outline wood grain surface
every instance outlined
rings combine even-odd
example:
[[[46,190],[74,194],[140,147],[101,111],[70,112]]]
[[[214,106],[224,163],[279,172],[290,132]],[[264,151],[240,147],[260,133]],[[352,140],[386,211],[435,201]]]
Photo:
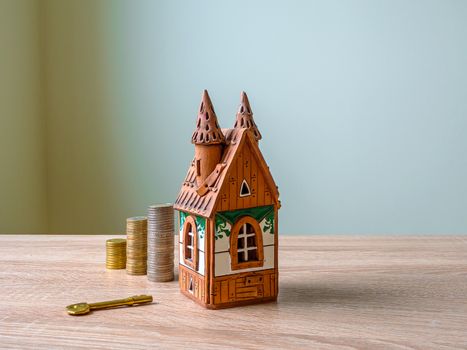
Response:
[[[291,237],[281,237],[280,242],[280,290],[278,302],[223,310],[207,310],[180,294],[177,282],[163,283],[148,282],[145,276],[127,276],[124,270],[110,271],[105,269],[104,260],[106,236],[18,236],[0,235],[0,348],[35,349],[77,348],[90,349],[142,349],[146,348],[235,349],[467,349],[467,237]],[[67,316],[64,307],[69,304],[82,301],[92,302],[120,298],[137,294],[153,294],[155,301],[153,305],[98,311],[79,317]]]

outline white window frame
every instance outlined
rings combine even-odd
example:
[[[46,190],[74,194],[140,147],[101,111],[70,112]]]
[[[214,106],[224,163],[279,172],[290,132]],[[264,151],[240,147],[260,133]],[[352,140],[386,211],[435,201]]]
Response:
[[[245,179],[244,179],[241,184],[240,189],[239,196],[242,197],[246,197],[251,195],[251,191],[250,187]],[[245,185],[248,191],[246,194],[242,194],[242,190]]]

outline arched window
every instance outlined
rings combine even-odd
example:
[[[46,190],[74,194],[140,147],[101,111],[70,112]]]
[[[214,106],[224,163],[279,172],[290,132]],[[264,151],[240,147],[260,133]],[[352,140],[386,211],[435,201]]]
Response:
[[[230,244],[231,266],[232,270],[236,270],[255,267],[259,267],[263,266],[263,250],[262,235],[260,227],[256,220],[248,215],[239,219],[233,226],[232,231]]]
[[[183,239],[184,263],[188,266],[197,271],[198,254],[197,243],[197,234],[196,221],[192,216],[188,216],[185,220],[183,231]]]

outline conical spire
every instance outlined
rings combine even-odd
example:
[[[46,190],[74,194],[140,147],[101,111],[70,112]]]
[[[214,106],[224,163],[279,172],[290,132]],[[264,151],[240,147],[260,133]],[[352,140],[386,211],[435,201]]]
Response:
[[[225,142],[225,138],[219,126],[217,118],[212,103],[208,94],[207,90],[204,90],[199,110],[196,124],[196,128],[192,136],[192,143],[205,145],[220,144]]]
[[[252,113],[248,98],[245,92],[242,90],[241,97],[241,101],[237,113],[234,128],[246,128],[253,132],[255,138],[258,142],[262,137],[253,118],[253,113]]]

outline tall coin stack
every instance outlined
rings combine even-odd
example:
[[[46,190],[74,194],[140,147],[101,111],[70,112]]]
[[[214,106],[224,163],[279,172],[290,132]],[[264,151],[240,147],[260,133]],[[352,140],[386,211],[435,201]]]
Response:
[[[115,239],[108,239],[106,242],[106,269],[125,269],[126,265],[126,240],[117,238]]]
[[[150,205],[148,211],[148,264],[147,275],[149,280],[155,282],[166,282],[174,280],[174,212],[172,204]]]
[[[127,257],[126,268],[127,274],[134,275],[145,275],[147,268],[147,218],[140,216],[138,217],[132,217],[127,219]]]

